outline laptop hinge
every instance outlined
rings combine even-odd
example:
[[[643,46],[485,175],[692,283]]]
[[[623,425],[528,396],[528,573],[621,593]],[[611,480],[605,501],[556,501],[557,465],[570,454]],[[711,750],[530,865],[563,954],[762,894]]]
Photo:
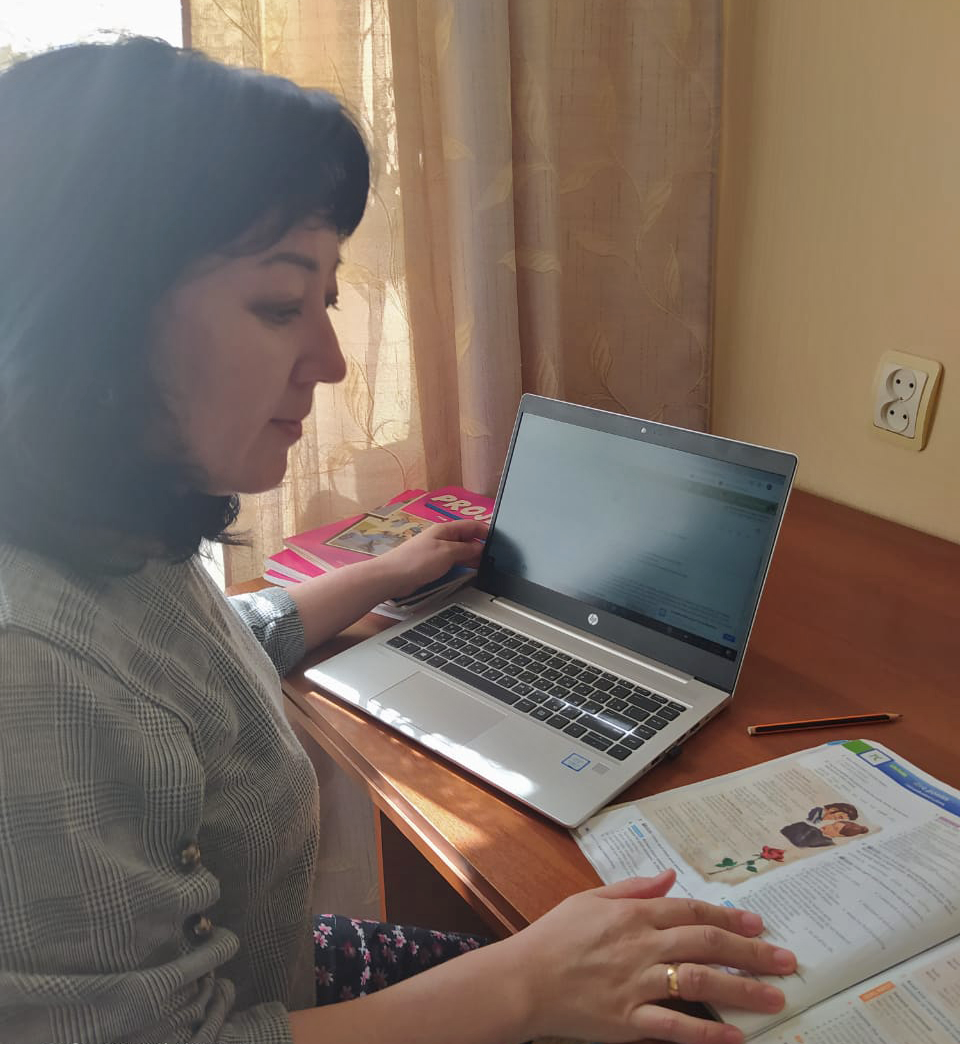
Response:
[[[695,680],[693,676],[667,667],[652,660],[614,646],[609,643],[594,639],[575,629],[569,628],[522,608],[499,595],[491,600],[496,605],[560,633],[568,637],[599,649],[609,654],[617,656],[631,663],[666,677],[682,684],[687,684]]]

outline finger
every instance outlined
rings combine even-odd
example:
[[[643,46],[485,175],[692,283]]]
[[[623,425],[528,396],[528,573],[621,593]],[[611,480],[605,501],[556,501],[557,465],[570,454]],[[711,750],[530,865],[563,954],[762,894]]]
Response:
[[[761,917],[753,912],[720,906],[689,898],[663,899],[652,906],[654,927],[663,929],[685,925],[705,925],[710,924],[746,936],[757,936],[763,931],[763,922]]]
[[[443,523],[432,530],[438,539],[453,541],[465,541],[484,540],[488,533],[488,526],[484,523],[473,520],[458,520]]]
[[[790,952],[757,938],[746,938],[713,925],[685,926],[663,930],[658,937],[660,959],[666,963],[690,962],[726,966],[761,974],[787,975],[796,971],[796,957]]]
[[[675,881],[675,870],[667,869],[652,877],[633,877],[593,890],[593,894],[602,898],[618,899],[622,898],[651,899],[659,898],[665,895],[673,885]]]
[[[475,542],[463,543],[449,543],[447,553],[447,557],[450,563],[475,567],[479,565],[482,553],[482,547]]]
[[[735,1007],[746,1010],[773,1014],[782,1010],[785,1000],[783,992],[775,986],[749,976],[732,974],[704,965],[689,963],[679,963],[677,973],[677,982],[680,998],[684,1000]],[[652,998],[665,999],[668,995],[667,965],[653,965],[643,976],[645,994]]]
[[[638,1008],[634,1020],[635,1028],[646,1038],[678,1044],[742,1044],[744,1038],[742,1032],[734,1026],[695,1017],[654,1004],[646,1004]]]

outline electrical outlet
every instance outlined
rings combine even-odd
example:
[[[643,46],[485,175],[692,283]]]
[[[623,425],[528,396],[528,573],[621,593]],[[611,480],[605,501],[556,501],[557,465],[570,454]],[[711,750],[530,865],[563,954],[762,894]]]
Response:
[[[891,351],[884,354],[879,363],[874,383],[873,426],[879,435],[897,442],[905,448],[921,450],[926,443],[943,367],[936,361],[900,352]]]

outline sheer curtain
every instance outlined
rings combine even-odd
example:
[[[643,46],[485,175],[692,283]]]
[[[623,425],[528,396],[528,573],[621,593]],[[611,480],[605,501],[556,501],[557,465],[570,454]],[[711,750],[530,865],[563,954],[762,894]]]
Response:
[[[251,536],[251,547],[227,549],[227,582],[255,577],[284,535],[379,503],[406,487],[455,483],[493,493],[521,391],[530,391],[695,428],[707,427],[709,405],[711,244],[719,97],[721,0],[191,0],[186,19],[192,45],[223,61],[265,69],[339,94],[361,121],[375,154],[375,185],[367,216],[344,250],[340,313],[334,318],[350,370],[343,385],[317,390],[315,408],[280,488],[245,500],[239,526]]]

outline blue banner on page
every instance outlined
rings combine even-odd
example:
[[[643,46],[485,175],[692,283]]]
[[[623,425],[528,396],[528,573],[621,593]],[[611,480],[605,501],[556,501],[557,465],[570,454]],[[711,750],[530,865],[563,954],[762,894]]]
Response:
[[[850,751],[892,780],[912,793],[928,801],[953,815],[960,817],[960,799],[917,775],[894,760],[882,750],[878,750],[861,741],[849,741],[843,744]]]

